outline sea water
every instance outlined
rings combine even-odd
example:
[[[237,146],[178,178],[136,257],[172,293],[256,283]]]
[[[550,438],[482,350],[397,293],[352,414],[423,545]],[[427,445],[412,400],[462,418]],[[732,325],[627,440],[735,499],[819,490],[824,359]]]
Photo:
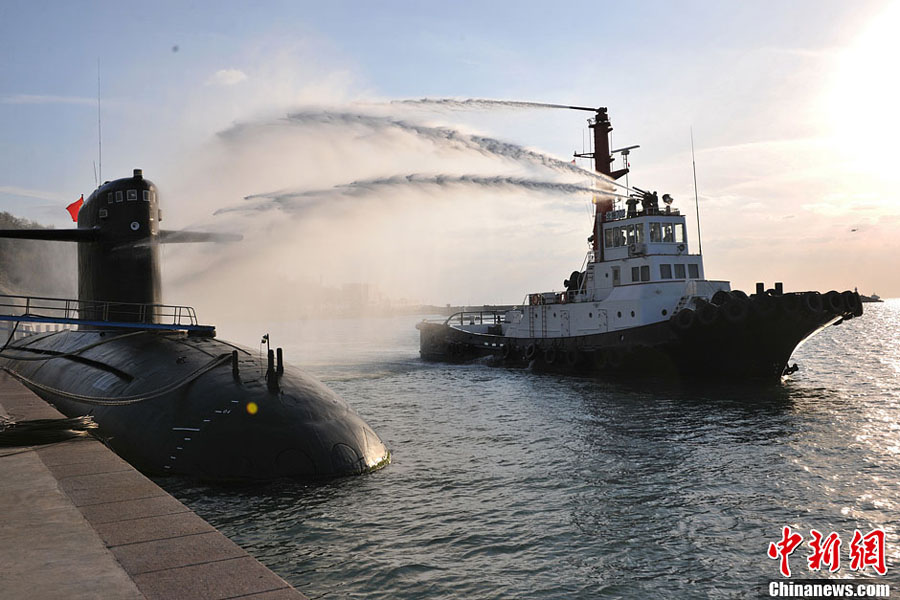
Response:
[[[778,561],[766,556],[769,543],[780,541],[785,525],[805,540],[789,558],[793,578],[827,577],[808,568],[810,530],[841,535],[841,568],[830,577],[865,577],[900,587],[900,300],[865,305],[865,316],[822,331],[793,353],[800,370],[780,385],[759,387],[740,384],[690,385],[639,379],[617,382],[543,374],[478,364],[461,366],[421,362],[418,356],[417,317],[318,320],[283,324],[270,331],[274,345],[284,346],[287,361],[302,365],[340,393],[380,435],[393,452],[393,463],[377,473],[316,484],[285,482],[248,488],[224,488],[171,479],[160,482],[205,519],[311,598],[759,598],[768,582],[782,580]],[[886,530],[887,576],[850,570],[849,547],[854,531],[866,532]]]

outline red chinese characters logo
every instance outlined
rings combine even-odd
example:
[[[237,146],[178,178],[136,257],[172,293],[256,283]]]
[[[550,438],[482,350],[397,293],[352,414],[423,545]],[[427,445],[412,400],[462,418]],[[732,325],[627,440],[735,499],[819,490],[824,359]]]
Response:
[[[796,533],[792,533],[791,528],[785,525],[782,532],[782,540],[770,543],[768,549],[768,556],[773,559],[780,559],[780,572],[785,577],[790,577],[791,574],[788,559],[791,553],[802,543],[803,539],[801,535]]]
[[[854,535],[848,546],[850,563],[849,568],[854,571],[863,571],[870,566],[879,575],[886,575],[885,534],[884,529],[875,529],[864,535],[858,530],[854,530]],[[815,529],[811,529],[808,544],[811,550],[807,560],[809,571],[819,571],[824,567],[831,572],[839,571],[841,564],[840,550],[843,542],[837,533],[832,532],[826,536]],[[770,558],[780,561],[779,568],[783,577],[791,577],[789,557],[803,543],[803,536],[795,532],[789,527],[784,526],[780,540],[769,544],[767,554]]]
[[[880,575],[885,575],[886,571],[885,554],[885,531],[877,529],[863,535],[858,530],[854,530],[854,534],[849,546],[850,550],[850,569],[861,571],[870,566]]]
[[[814,529],[810,530],[812,538],[809,542],[812,552],[808,559],[808,563],[810,571],[820,571],[823,564],[828,566],[830,572],[835,572],[839,570],[840,566],[840,552],[841,540],[839,535],[833,532],[823,539],[822,534]]]

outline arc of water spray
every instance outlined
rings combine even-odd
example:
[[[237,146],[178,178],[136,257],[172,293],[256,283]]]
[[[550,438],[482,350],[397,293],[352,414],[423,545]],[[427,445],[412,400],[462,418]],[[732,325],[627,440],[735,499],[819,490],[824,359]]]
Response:
[[[583,108],[559,104],[528,101],[518,101],[476,98],[463,99],[445,98],[422,98],[420,99],[412,99],[392,100],[391,104],[431,106],[462,109],[503,107],[508,108],[538,108],[561,109]]]
[[[525,148],[520,145],[490,137],[467,134],[453,128],[428,126],[391,117],[384,117],[361,113],[321,111],[304,111],[287,115],[284,120],[289,123],[299,124],[344,125],[360,125],[374,130],[395,128],[442,145],[462,148],[517,161],[538,164],[556,171],[575,174],[606,184],[611,190],[613,185],[631,192],[623,185],[600,173],[582,168],[575,164]],[[226,140],[237,139],[261,129],[270,127],[271,123],[239,124],[219,133],[219,137]]]
[[[583,194],[587,193],[608,197],[625,198],[623,196],[581,185],[527,179],[508,176],[444,175],[409,174],[355,181],[321,190],[288,190],[250,195],[244,200],[258,200],[254,204],[220,209],[213,214],[217,215],[235,212],[258,212],[279,209],[289,212],[305,212],[338,197],[354,197],[384,188],[405,186],[434,187],[469,186],[487,188],[506,188],[569,194]]]

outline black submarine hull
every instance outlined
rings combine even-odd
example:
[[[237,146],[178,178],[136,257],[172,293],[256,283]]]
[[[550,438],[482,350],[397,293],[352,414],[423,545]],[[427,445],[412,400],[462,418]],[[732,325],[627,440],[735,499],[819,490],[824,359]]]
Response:
[[[788,370],[788,361],[799,344],[823,328],[861,315],[862,309],[859,301],[835,310],[825,305],[817,293],[808,292],[750,298],[741,311],[732,307],[737,303],[718,306],[707,302],[700,310],[649,325],[589,335],[545,338],[518,338],[468,332],[446,323],[420,322],[420,355],[423,360],[459,363],[490,356],[494,365],[519,366],[531,365],[534,370],[586,375],[617,376],[652,376],[672,378],[778,381]]]
[[[99,426],[99,436],[118,454],[144,472],[156,475],[185,475],[212,481],[248,481],[281,478],[320,479],[368,472],[388,464],[391,455],[381,440],[342,398],[305,372],[286,364],[274,387],[266,378],[266,366],[248,350],[211,337],[194,337],[182,332],[107,330],[97,331],[64,331],[34,335],[18,341],[3,352],[28,360],[4,360],[4,369],[67,416],[91,415]]]

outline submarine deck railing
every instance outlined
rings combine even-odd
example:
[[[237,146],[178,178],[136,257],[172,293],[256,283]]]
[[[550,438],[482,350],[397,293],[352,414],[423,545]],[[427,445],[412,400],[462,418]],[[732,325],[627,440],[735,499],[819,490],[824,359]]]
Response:
[[[0,294],[0,321],[93,326],[138,329],[169,330],[184,330],[201,333],[215,333],[214,325],[200,325],[193,307],[187,306],[141,303],[130,303],[103,301],[91,301],[46,297],[7,295]]]

